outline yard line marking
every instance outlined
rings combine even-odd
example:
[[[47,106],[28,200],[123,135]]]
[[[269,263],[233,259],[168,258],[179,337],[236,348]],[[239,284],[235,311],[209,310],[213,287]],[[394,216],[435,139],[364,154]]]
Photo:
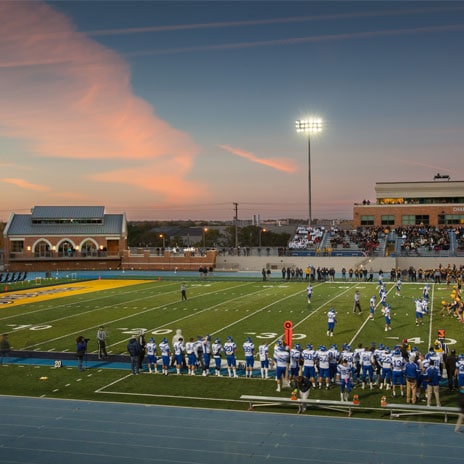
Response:
[[[58,337],[30,345],[23,348],[25,350],[31,349],[35,347],[43,345],[45,343],[49,343],[69,337],[69,336],[79,334],[86,331],[95,329],[97,326],[90,326],[92,327],[83,328],[77,331],[62,335]],[[105,322],[104,325],[111,325],[117,322],[138,316],[153,310],[160,309],[173,304],[177,304],[178,302],[172,303],[164,304],[146,309],[137,313],[133,313],[127,316],[124,316],[120,318]],[[81,316],[87,313],[94,312],[95,309],[81,313],[77,315],[68,316],[63,318],[57,319],[60,320],[70,318],[76,316]],[[220,291],[227,291],[227,290],[248,285],[251,283],[242,283],[239,285],[222,289]],[[215,289],[214,291],[191,298],[192,299],[197,298],[217,292]],[[129,339],[124,339],[117,343],[108,346],[113,346],[117,344],[122,343]],[[127,304],[127,302],[124,302],[120,304]],[[114,308],[115,304],[110,307]],[[142,300],[149,297],[144,297]],[[54,321],[47,321],[50,322],[56,322]]]

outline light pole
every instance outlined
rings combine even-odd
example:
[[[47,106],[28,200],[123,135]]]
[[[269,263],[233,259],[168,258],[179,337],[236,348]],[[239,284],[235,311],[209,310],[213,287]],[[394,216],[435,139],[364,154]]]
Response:
[[[206,250],[206,234],[208,230],[209,229],[205,227],[203,230],[203,246]]]
[[[165,248],[165,238],[164,234],[160,234],[159,236],[162,240],[163,246],[163,251]]]
[[[267,231],[266,230],[265,228],[260,228],[259,235],[259,247],[263,246],[262,245],[262,233]]]
[[[322,120],[318,118],[312,118],[314,119],[298,120],[296,122],[296,131],[299,133],[306,133],[308,137],[308,204],[309,222],[309,226],[313,225],[312,224],[312,211],[311,188],[311,144],[310,142],[311,138],[311,134],[318,133],[322,131]]]

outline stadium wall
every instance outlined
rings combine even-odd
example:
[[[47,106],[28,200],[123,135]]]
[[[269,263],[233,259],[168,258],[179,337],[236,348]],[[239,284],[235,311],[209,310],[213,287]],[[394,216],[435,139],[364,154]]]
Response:
[[[376,274],[380,269],[387,273],[393,268],[407,269],[412,266],[416,269],[437,269],[440,265],[444,267],[456,265],[458,268],[464,264],[464,258],[441,257],[439,258],[430,257],[422,258],[398,257],[310,257],[265,256],[261,257],[252,256],[248,257],[232,256],[218,256],[216,259],[216,271],[261,271],[263,268],[272,272],[280,272],[282,268],[292,267],[305,269],[309,265],[317,268],[319,267],[334,268],[338,274],[344,266],[347,270],[362,267],[369,270],[372,268]]]

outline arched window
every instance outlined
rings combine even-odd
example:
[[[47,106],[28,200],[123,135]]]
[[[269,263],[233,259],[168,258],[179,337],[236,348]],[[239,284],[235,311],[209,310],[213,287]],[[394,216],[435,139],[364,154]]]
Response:
[[[50,257],[51,255],[51,251],[50,244],[43,240],[38,242],[37,242],[34,247],[34,256],[37,257]]]
[[[81,253],[83,257],[96,257],[98,254],[98,247],[96,243],[92,240],[88,239],[81,243]]]
[[[70,241],[66,240],[65,240],[59,244],[57,252],[59,257],[70,257],[74,256],[75,252],[74,246]]]

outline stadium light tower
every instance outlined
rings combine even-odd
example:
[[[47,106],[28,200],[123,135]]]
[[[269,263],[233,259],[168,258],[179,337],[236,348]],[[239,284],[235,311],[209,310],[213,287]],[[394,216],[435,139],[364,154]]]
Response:
[[[299,120],[296,121],[296,129],[297,133],[303,133],[307,134],[308,140],[308,204],[309,222],[309,226],[313,225],[312,224],[312,214],[311,183],[311,135],[318,133],[322,131],[322,120],[319,118],[309,118],[311,119]]]

